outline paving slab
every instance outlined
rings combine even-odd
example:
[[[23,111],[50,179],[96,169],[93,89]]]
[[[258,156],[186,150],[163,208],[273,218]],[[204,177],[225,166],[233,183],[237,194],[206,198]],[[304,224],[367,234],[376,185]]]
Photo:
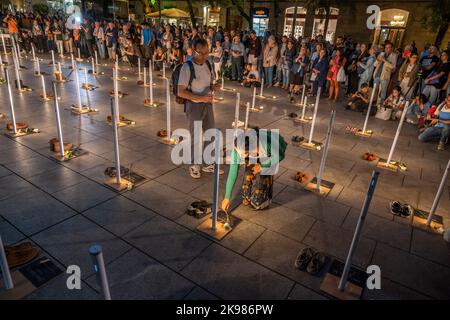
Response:
[[[192,261],[196,257],[207,247],[211,244],[211,241],[165,218],[156,215],[154,218],[128,233],[123,237],[129,242],[152,257],[176,270],[180,270]]]
[[[218,300],[218,298],[212,294],[205,290],[200,287],[196,286],[184,299],[185,300]]]
[[[181,272],[181,273],[221,299],[252,299],[256,300],[267,299],[285,299],[288,295],[294,283],[290,280],[251,261],[216,244],[213,244],[206,250]]]
[[[63,166],[58,166],[53,169],[33,176],[27,179],[29,182],[46,192],[51,194],[80,183],[87,181],[87,178],[74,171]]]
[[[412,253],[426,259],[430,260],[448,267],[450,267],[450,244],[445,241],[441,235],[436,234],[424,231],[414,228],[413,230],[411,246],[411,253]]]
[[[6,245],[11,245],[16,243],[24,239],[26,236],[18,230],[12,225],[8,222],[0,218],[0,235],[2,239],[3,244]]]
[[[298,284],[296,284],[294,288],[290,294],[288,298],[290,300],[327,300],[329,299],[325,296]]]

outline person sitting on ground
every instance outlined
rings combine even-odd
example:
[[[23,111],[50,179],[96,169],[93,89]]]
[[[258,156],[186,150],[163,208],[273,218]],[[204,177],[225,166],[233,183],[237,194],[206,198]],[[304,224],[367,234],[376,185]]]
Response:
[[[160,46],[158,46],[155,53],[153,58],[154,62],[154,66],[156,71],[158,71],[162,70],[164,61],[165,61],[165,55],[162,47]]]
[[[123,44],[123,46],[122,53],[125,61],[127,61],[133,66],[137,65],[137,57],[135,54],[135,52],[132,40],[131,38],[126,38],[126,39]]]
[[[415,97],[408,109],[406,115],[406,122],[418,125],[419,129],[424,127],[424,120],[427,114],[428,108],[428,100],[426,96],[422,94],[420,94]]]
[[[355,111],[362,112],[368,108],[370,93],[370,88],[368,84],[367,83],[363,83],[360,90],[355,93],[349,98],[348,103],[345,108],[351,110]]]
[[[246,76],[244,76],[244,79],[242,83],[245,87],[251,87],[252,85],[259,86],[260,86],[260,76],[256,65],[251,65],[249,66],[250,70]]]
[[[441,103],[436,109],[433,115],[428,114],[426,120],[430,122],[428,127],[419,135],[418,140],[424,142],[428,142],[439,138],[438,150],[441,151],[445,150],[448,139],[450,135],[450,95],[448,95],[444,102]]]
[[[386,108],[391,108],[392,110],[391,119],[393,120],[397,120],[401,118],[402,112],[406,102],[402,94],[400,86],[395,86],[391,95],[384,101],[383,106]]]
[[[279,163],[284,159],[287,145],[283,137],[277,133],[270,131],[262,131],[257,128],[255,130],[256,136],[250,136],[242,133],[235,139],[234,148],[231,154],[230,168],[227,180],[225,196],[222,202],[221,207],[223,211],[228,212],[230,208],[230,201],[235,183],[238,175],[239,166],[241,162],[245,162],[245,173],[241,188],[242,194],[242,204],[245,206],[251,205],[255,210],[261,210],[269,206],[272,200],[273,192],[274,175],[278,168]],[[250,141],[253,137],[256,141]]]

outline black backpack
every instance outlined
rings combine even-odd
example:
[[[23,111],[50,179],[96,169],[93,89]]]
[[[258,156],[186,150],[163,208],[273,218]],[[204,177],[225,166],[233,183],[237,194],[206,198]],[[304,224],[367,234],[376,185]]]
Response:
[[[178,88],[179,78],[182,66],[185,64],[189,65],[190,71],[190,77],[188,85],[188,90],[190,90],[191,85],[196,76],[195,75],[195,70],[193,62],[190,60],[182,64],[178,64],[174,69],[172,73],[172,79],[171,77],[172,87],[172,91],[176,98],[176,102],[180,104],[185,104],[186,100],[185,99],[178,96]],[[207,59],[206,63],[208,67],[210,72],[212,73],[212,69],[211,65]]]

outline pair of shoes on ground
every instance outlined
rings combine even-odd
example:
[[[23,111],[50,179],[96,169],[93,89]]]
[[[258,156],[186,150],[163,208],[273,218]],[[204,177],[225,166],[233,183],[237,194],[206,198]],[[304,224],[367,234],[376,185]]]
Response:
[[[351,133],[353,134],[357,132],[358,130],[358,128],[357,127],[353,127],[348,125],[345,130],[346,130],[347,133]]]
[[[315,248],[311,247],[307,247],[302,249],[298,255],[295,261],[294,266],[298,269],[302,271],[306,270],[309,274],[314,275],[318,275],[323,269],[325,265],[326,260],[326,256],[322,252],[318,252]]]
[[[376,155],[372,153],[367,152],[363,154],[362,159],[368,161],[373,161],[377,159]]]
[[[206,173],[214,173],[214,166],[215,165],[211,164],[200,168],[200,166],[198,165],[193,165],[189,167],[189,172],[192,178],[197,179],[201,178],[201,171],[205,172]],[[224,173],[223,170],[219,169],[219,174],[223,174]]]
[[[294,177],[294,180],[300,183],[302,183],[308,180],[309,178],[306,174],[300,171],[298,171]]]
[[[414,210],[412,206],[408,204],[403,204],[398,201],[391,201],[390,204],[391,213],[394,215],[402,217],[407,217],[411,216],[414,212]]]
[[[446,147],[445,143],[439,142],[437,149],[439,151],[443,151],[447,148]]]
[[[14,246],[4,246],[5,253],[9,268],[12,269],[19,266],[23,265],[31,261],[39,255],[39,249],[34,245],[31,242],[27,241]]]
[[[302,142],[306,139],[304,137],[298,136],[293,136],[291,140],[293,141],[291,142],[298,143]]]
[[[19,122],[16,122],[16,126],[17,130],[21,130],[26,129],[28,128],[28,124]],[[8,122],[6,126],[7,130],[12,131],[13,131],[14,127],[13,129],[13,124],[12,122]]]
[[[212,204],[204,200],[200,200],[202,201],[195,201],[190,204],[187,209],[187,214],[191,216],[193,216],[197,218],[201,218],[211,213],[212,211]]]
[[[298,117],[297,113],[292,112],[287,116],[290,118],[294,119]]]

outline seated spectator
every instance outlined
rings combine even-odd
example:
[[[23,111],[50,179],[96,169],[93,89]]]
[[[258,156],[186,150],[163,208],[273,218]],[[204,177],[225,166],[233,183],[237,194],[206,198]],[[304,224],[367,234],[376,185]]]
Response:
[[[450,61],[449,59],[450,51],[443,51],[441,55],[441,59],[434,70],[426,77],[425,82],[425,87],[422,93],[426,95],[429,99],[431,104],[436,103],[438,99],[440,94],[440,90],[444,89],[444,87],[447,82],[450,71]]]
[[[360,90],[355,93],[351,95],[346,106],[346,109],[355,111],[362,112],[368,108],[369,101],[370,99],[370,95],[371,91],[369,86],[367,83],[363,83]]]
[[[397,120],[401,118],[402,112],[406,101],[405,100],[402,94],[401,89],[399,86],[395,86],[393,90],[392,94],[385,100],[383,106],[386,108],[391,108],[392,110],[391,119],[393,120]]]
[[[163,50],[162,47],[158,46],[154,55],[153,59],[154,63],[154,67],[156,71],[158,71],[162,70],[164,61],[165,61],[165,55]]]
[[[429,121],[428,127],[419,135],[418,139],[423,142],[428,142],[436,139],[439,140],[438,148],[437,149],[441,151],[445,150],[449,135],[450,135],[450,95],[448,95],[445,101],[440,104],[436,109],[433,115],[428,114],[426,120],[427,123]]]
[[[250,87],[253,85],[260,86],[261,82],[260,84],[261,78],[260,80],[260,75],[257,69],[257,65],[248,65],[250,64],[246,65],[249,66],[250,70],[247,75],[244,76],[244,79],[242,83],[245,87]]]
[[[137,57],[134,48],[133,43],[131,38],[127,38],[125,41],[122,51],[122,53],[124,61],[127,61],[133,66],[137,65]]]
[[[428,100],[426,96],[422,94],[416,96],[409,107],[406,114],[406,121],[409,123],[414,124],[418,124],[421,129],[424,125],[424,118],[426,117],[428,109]]]

